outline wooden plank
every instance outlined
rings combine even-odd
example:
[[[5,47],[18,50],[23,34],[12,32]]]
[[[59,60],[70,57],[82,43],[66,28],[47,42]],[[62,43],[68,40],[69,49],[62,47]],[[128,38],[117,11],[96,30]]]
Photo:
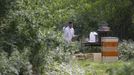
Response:
[[[103,62],[113,62],[118,61],[118,57],[116,56],[103,56],[102,59]]]
[[[101,37],[101,41],[104,42],[118,42],[119,39],[116,37]]]
[[[105,47],[117,47],[118,45],[118,43],[116,42],[102,42],[102,46]]]
[[[102,50],[102,56],[118,56],[119,54],[117,50]]]

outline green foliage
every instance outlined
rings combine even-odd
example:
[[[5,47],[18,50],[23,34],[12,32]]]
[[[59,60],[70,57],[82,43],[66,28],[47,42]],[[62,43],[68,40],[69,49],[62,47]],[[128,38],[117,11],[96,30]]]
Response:
[[[120,58],[123,60],[130,60],[134,58],[134,42],[132,41],[125,41],[124,39],[124,41],[120,43],[118,49],[120,53]]]
[[[108,22],[110,26],[113,33],[113,36],[117,36],[122,39],[132,39],[131,33],[132,35],[133,33],[133,25],[132,21],[133,17],[132,19],[134,8],[133,10],[134,5],[132,4],[134,4],[133,0],[115,0],[117,1],[113,0],[97,0],[95,3],[95,7],[94,12],[95,10],[98,11],[93,13],[97,13],[93,15],[97,15],[97,14],[99,15],[98,18],[100,21],[104,21],[103,20]]]
[[[116,36],[120,38],[121,39],[133,39],[133,35],[130,34],[133,34],[133,17],[134,13],[133,15],[134,8],[133,10],[134,5],[134,1],[132,0],[99,0],[91,1],[83,0],[87,2],[86,3],[79,5],[83,8],[77,7],[80,9],[77,9],[77,13],[76,18],[78,33],[80,33],[82,35],[86,35],[91,31],[97,30],[98,26],[101,21],[105,21],[108,22],[108,23],[111,28],[112,32],[111,36]]]
[[[25,51],[22,53],[21,53],[16,50],[15,49],[9,58],[8,57],[8,56],[6,52],[2,51],[1,50],[0,57],[0,74],[3,75],[21,75],[19,74],[26,75],[32,75],[32,66],[29,61],[28,58],[29,52],[26,48]]]
[[[56,75],[54,74],[61,75],[85,75],[85,71],[84,68],[83,68],[76,63],[71,62],[73,61],[73,59],[70,63],[66,63],[64,62],[60,64],[55,62],[53,65],[52,67],[51,65],[51,70],[47,71],[47,73],[45,74],[50,75]]]
[[[86,73],[84,74],[87,75],[109,75],[109,70],[110,72],[112,68],[113,69],[114,67],[115,72],[117,68],[118,69],[124,66],[126,64],[131,62],[126,62],[120,61],[109,63],[95,62],[88,60],[78,60],[77,62],[73,62],[79,64],[79,66],[83,68]],[[117,75],[118,75],[118,74],[117,73]]]
[[[134,73],[134,68],[133,67],[134,63],[129,62],[127,63],[121,67],[117,68],[111,68],[106,71],[110,74],[108,75],[133,75]]]
[[[0,50],[3,51],[7,52],[7,61],[9,60],[8,58],[12,57],[12,54],[14,54],[14,50],[15,48],[18,54],[17,55],[19,58],[21,54],[18,53],[24,53],[27,47],[29,52],[30,52],[27,57],[29,59],[24,59],[24,61],[26,61],[33,65],[33,70],[35,73],[36,74],[45,74],[45,73],[50,65],[51,66],[53,63],[54,62],[58,62],[67,61],[68,56],[69,58],[70,53],[74,52],[73,50],[74,48],[70,46],[68,47],[65,46],[63,41],[61,32],[57,31],[56,29],[71,16],[73,11],[72,9],[67,9],[69,8],[63,5],[69,5],[69,2],[64,2],[61,0],[54,1],[46,0],[47,1],[39,0],[13,0],[5,0],[6,3],[4,7],[2,8],[1,9],[5,11],[6,16],[2,16],[0,19],[0,36],[3,36],[1,37],[0,38]],[[22,74],[24,70],[25,72],[25,66],[19,73],[18,68],[17,72],[18,74]],[[21,63],[21,60],[14,60],[14,62],[20,61]],[[5,69],[3,69],[3,72],[7,70]],[[8,6],[8,2],[10,4],[11,2],[11,6],[9,4]],[[5,6],[6,8],[7,6],[8,10],[6,10]],[[25,55],[23,56],[22,54],[22,57],[25,57]],[[62,6],[61,3],[64,3]],[[3,61],[4,61],[4,59],[0,60]],[[8,7],[12,7],[10,8],[9,9]],[[22,63],[20,66],[23,65]],[[72,5],[68,6],[71,7],[71,6]],[[25,74],[23,74],[23,75],[27,75]]]
[[[100,47],[96,47],[92,46],[93,47],[88,47],[82,46],[84,47],[81,47],[80,51],[84,53],[94,53],[101,52],[101,48]]]
[[[75,45],[75,43],[70,45],[71,46],[67,47],[63,40],[61,33],[56,32],[49,30],[48,31],[44,30],[44,32],[40,32],[39,37],[42,37],[42,39],[40,39],[40,43],[39,48],[41,48],[37,51],[38,50],[33,51],[33,52],[31,56],[31,60],[34,65],[35,66],[39,66],[34,68],[37,69],[37,72],[43,74],[44,74],[52,69],[51,66],[53,66],[54,62],[62,63],[63,62],[69,62],[70,57],[71,53],[73,53],[77,50],[78,50]],[[56,35],[54,34],[59,33]]]

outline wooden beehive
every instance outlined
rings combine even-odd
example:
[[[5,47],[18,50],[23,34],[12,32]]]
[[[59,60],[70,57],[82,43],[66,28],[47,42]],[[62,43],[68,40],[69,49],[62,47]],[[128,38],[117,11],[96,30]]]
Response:
[[[111,60],[116,61],[118,57],[118,49],[117,51],[118,43],[118,38],[114,37],[102,37],[101,40],[102,50],[101,48],[102,56],[102,60],[105,61],[113,61]],[[115,59],[114,60],[114,58],[115,58]]]

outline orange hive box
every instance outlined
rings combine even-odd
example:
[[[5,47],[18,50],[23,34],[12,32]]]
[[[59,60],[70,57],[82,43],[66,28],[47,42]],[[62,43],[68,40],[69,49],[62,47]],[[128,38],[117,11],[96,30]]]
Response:
[[[114,37],[102,37],[101,40],[102,49],[101,47],[102,56],[102,60],[105,61],[111,61],[109,62],[114,61],[118,60],[118,56],[119,54],[117,49],[118,45],[118,38]]]

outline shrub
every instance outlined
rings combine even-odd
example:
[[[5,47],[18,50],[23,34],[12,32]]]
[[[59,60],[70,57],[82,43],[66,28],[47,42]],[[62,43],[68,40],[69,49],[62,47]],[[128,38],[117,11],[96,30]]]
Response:
[[[130,62],[126,62],[128,63],[124,64],[124,66],[116,68],[111,68],[106,71],[110,74],[108,75],[134,75],[134,66],[133,68],[134,63]]]
[[[32,72],[32,66],[28,60],[27,54],[28,56],[29,53],[28,52],[30,51],[26,50],[22,53],[18,52],[20,51],[14,50],[12,54],[11,52],[11,56],[9,58],[8,55],[6,52],[2,51],[0,53],[0,75],[32,75],[33,70]]]
[[[124,41],[120,43],[118,49],[120,53],[120,59],[125,60],[130,60],[134,58],[134,42],[129,40],[129,41],[124,40]]]

